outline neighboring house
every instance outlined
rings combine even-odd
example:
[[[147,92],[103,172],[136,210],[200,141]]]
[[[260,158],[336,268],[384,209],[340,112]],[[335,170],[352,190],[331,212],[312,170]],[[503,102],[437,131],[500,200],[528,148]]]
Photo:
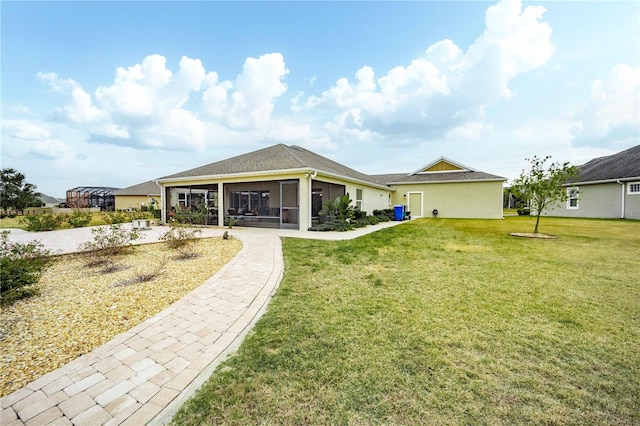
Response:
[[[505,178],[479,171],[444,157],[440,158],[424,166],[412,173],[378,175],[374,176],[377,181],[382,182],[395,190],[392,196],[392,203],[405,205],[412,218],[429,217],[436,214],[440,217],[459,218],[486,218],[499,219],[503,217],[503,185]]]
[[[115,201],[114,192],[121,188],[106,187],[80,186],[67,190],[66,195],[66,205],[70,208],[98,208],[103,211],[109,211],[114,209]]]
[[[59,199],[49,196],[45,194],[40,194],[40,195],[36,197],[41,201],[44,206],[44,207],[51,208],[55,208],[59,207],[59,205],[64,203],[65,201],[61,199]]]
[[[438,209],[440,217],[502,218],[502,184],[506,179],[480,172],[443,158],[427,165],[414,173],[372,176],[364,174],[300,147],[279,144],[273,146],[158,179],[161,189],[162,218],[165,222],[172,214],[174,209],[192,209],[201,203],[207,207],[209,223],[223,226],[226,218],[233,217],[239,220],[238,225],[298,229],[306,229],[319,221],[319,212],[327,201],[348,193],[356,206],[370,214],[375,210],[387,209],[399,204],[410,206],[412,217],[430,216],[433,209]]]
[[[161,189],[157,182],[153,181],[148,181],[115,191],[114,190],[115,202],[115,210],[121,210],[138,209],[152,205],[159,209],[160,207],[161,194]]]
[[[571,217],[598,218],[617,218],[640,219],[640,145],[639,145],[613,155],[594,159],[583,165],[579,166],[580,174],[574,182],[566,184],[569,199],[565,202],[552,207],[545,211],[544,215]]]

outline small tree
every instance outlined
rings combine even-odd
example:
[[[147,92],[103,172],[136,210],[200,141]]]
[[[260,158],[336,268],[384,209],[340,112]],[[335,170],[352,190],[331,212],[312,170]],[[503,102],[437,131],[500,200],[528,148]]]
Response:
[[[546,168],[545,163],[552,158],[548,156],[542,159],[535,156],[534,157],[525,159],[531,163],[531,168],[527,171],[523,170],[518,178],[513,182],[512,191],[520,198],[529,202],[530,208],[536,212],[536,221],[534,230],[534,234],[538,233],[539,222],[541,214],[550,204],[558,202],[565,202],[568,198],[567,189],[563,186],[579,175],[579,169],[566,162],[564,164],[552,163]]]
[[[40,193],[36,192],[37,187],[30,183],[25,182],[25,175],[12,168],[7,168],[0,171],[0,207],[5,211],[10,208],[22,211],[27,207],[39,207],[43,205],[37,197]]]

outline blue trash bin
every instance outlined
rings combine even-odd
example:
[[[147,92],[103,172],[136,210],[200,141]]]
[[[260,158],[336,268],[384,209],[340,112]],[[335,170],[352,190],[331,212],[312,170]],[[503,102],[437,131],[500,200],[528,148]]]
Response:
[[[395,205],[394,208],[394,220],[397,221],[403,221],[405,217],[404,205]]]

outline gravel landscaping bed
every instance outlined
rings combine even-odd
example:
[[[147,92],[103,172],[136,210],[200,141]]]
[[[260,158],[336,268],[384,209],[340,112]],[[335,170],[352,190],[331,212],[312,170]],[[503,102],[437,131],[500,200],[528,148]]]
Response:
[[[136,246],[133,253],[116,259],[112,263],[97,267],[86,267],[86,257],[77,254],[60,256],[43,275],[39,284],[40,294],[4,307],[0,315],[0,396],[6,396],[41,376],[60,367],[81,355],[87,353],[156,314],[200,285],[213,275],[239,252],[242,243],[235,239],[207,238],[199,240],[195,247],[196,257],[180,260],[178,252],[170,249],[163,243]]]

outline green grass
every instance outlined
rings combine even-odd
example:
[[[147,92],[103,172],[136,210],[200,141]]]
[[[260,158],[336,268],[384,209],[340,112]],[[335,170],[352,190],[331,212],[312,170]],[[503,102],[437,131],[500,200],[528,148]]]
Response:
[[[24,223],[21,223],[22,216],[17,216],[13,218],[8,217],[0,218],[0,229],[10,228],[14,228],[26,230],[28,226]],[[102,217],[100,212],[93,212],[92,215],[92,221],[86,226],[92,226],[105,225],[106,223]],[[66,223],[59,229],[67,229],[71,227]]]
[[[186,403],[173,420],[174,424],[430,424],[640,424],[640,222],[542,218],[541,232],[560,236],[556,241],[510,237],[508,232],[531,232],[535,218],[515,217],[496,221],[430,219],[414,221],[350,241],[335,242],[288,239],[284,240],[285,276],[269,308],[237,352],[219,368],[193,399]]]

